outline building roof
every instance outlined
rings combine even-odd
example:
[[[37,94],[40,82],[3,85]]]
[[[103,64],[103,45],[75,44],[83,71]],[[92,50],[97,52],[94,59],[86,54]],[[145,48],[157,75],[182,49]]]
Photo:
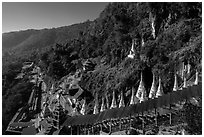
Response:
[[[9,126],[14,127],[26,127],[31,126],[36,122],[30,121],[28,122],[15,122],[10,124]]]
[[[23,129],[22,134],[23,135],[35,135],[37,132],[34,126],[30,126],[32,127],[25,128]]]

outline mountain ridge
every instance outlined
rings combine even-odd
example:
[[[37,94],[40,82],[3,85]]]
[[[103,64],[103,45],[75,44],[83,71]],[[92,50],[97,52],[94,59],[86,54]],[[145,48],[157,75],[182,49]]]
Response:
[[[31,48],[40,49],[40,48],[50,46],[55,44],[56,43],[62,43],[74,38],[82,31],[92,22],[90,21],[86,21],[86,22],[74,24],[67,26],[63,26],[55,28],[47,29],[48,28],[38,30],[32,29],[3,33],[2,36],[2,48],[3,52],[7,51],[24,50]]]

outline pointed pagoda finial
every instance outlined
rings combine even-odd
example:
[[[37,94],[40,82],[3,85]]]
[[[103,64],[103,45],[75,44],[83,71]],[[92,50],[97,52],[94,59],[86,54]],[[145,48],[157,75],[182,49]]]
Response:
[[[118,107],[117,106],[115,96],[115,91],[113,91],[113,95],[112,102],[110,109]]]
[[[109,101],[107,93],[106,92],[105,98],[106,96],[106,101],[107,109],[109,109]]]
[[[144,92],[142,92],[140,100],[140,103],[146,101],[147,99],[147,95],[145,90]]]
[[[85,98],[80,112],[82,115],[85,115],[86,109],[86,100]]]
[[[137,92],[136,97],[140,99],[139,100],[143,101],[147,99],[145,99],[146,97],[146,92],[143,81],[143,76],[141,71],[141,78],[139,86]]]
[[[185,70],[185,65],[183,61],[182,66],[182,75],[181,73],[182,80],[184,80]]]
[[[187,74],[190,74],[191,68],[191,66],[188,60],[187,69]]]
[[[156,38],[155,29],[155,21],[156,17],[151,13],[153,12],[151,12],[150,11],[149,18],[151,22],[152,31],[152,35],[154,39]]]
[[[96,92],[95,101],[94,110],[93,114],[97,114],[98,112],[98,105],[99,107],[98,100],[98,94]]]
[[[145,43],[144,44],[144,40],[142,36],[141,45],[143,47]]]
[[[135,93],[136,91],[134,87],[133,86],[131,92],[132,92],[130,104],[131,105],[135,104]]]
[[[183,88],[187,88],[187,80],[185,75],[184,78]]]
[[[153,75],[153,80],[152,84],[149,95],[149,99],[150,97],[151,99],[155,98],[157,89],[156,88],[155,75],[154,73]]]
[[[133,38],[132,43],[131,51],[134,51],[134,47],[135,41]]]
[[[147,95],[144,85],[143,80],[143,76],[141,72],[141,80],[143,84],[142,88],[142,92],[140,100],[140,103],[147,100]]]
[[[133,59],[135,55],[134,47],[135,41],[133,38],[132,42],[132,46],[130,52],[128,56],[128,58],[132,58]]]
[[[174,83],[173,91],[177,91],[179,89],[178,84],[177,78],[177,74],[175,74],[175,78]]]
[[[121,93],[119,106],[119,109],[121,107],[125,107],[124,99],[122,90]]]
[[[97,114],[98,112],[98,108],[95,103],[93,114]]]
[[[162,85],[160,76],[159,79],[159,84],[156,95],[156,98],[158,98],[158,97],[163,95],[164,94]]]
[[[197,70],[196,71],[196,76],[195,80],[194,85],[198,85],[198,78],[199,74]]]
[[[104,97],[102,97],[102,103],[100,111],[101,112],[105,111],[105,108]]]

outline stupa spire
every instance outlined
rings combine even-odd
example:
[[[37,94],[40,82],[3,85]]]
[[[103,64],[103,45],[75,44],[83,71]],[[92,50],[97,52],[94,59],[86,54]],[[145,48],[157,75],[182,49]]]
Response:
[[[146,92],[143,81],[143,76],[141,71],[141,78],[139,86],[137,92],[136,97],[140,99],[142,101],[144,101],[146,96]]]
[[[115,97],[115,91],[113,91],[113,95],[112,102],[110,109],[118,107],[117,106],[117,105]]]
[[[191,70],[191,66],[188,60],[187,69],[187,74],[190,74]]]
[[[96,92],[95,101],[94,110],[93,114],[97,114],[98,112],[98,105],[99,107],[98,100],[98,94]]]
[[[177,74],[175,74],[174,84],[173,91],[177,91],[179,89],[178,85]]]
[[[82,115],[85,115],[86,109],[86,100],[85,98],[80,112]]]
[[[150,97],[151,99],[155,98],[157,89],[156,88],[155,75],[154,73],[153,75],[153,80],[152,84],[149,95],[149,99]]]
[[[106,92],[105,98],[106,96],[106,101],[107,109],[109,109],[109,101],[107,93]]]
[[[125,107],[124,99],[122,90],[121,93],[119,105],[119,109],[121,107]]]
[[[162,85],[160,76],[159,79],[159,85],[156,93],[156,97],[162,96],[164,94]]]
[[[198,85],[198,76],[199,74],[197,70],[196,71],[196,76],[195,80],[194,85]]]
[[[136,91],[134,87],[132,87],[131,94],[132,92],[130,104],[131,105],[135,104],[135,93]]]
[[[130,52],[128,56],[128,58],[132,58],[133,59],[135,55],[134,44],[135,46],[135,40],[133,38],[132,42],[132,46]]]
[[[104,97],[102,97],[102,103],[100,111],[101,112],[105,111],[105,108]]]
[[[187,80],[185,75],[184,78],[183,88],[187,88]]]
[[[155,27],[155,21],[156,17],[151,13],[153,12],[150,12],[149,16],[150,22],[151,20],[152,33],[153,38],[155,39],[156,37],[155,30],[156,32]]]
[[[147,95],[145,90],[144,90],[141,95],[140,102],[140,103],[147,100]]]
[[[145,45],[144,40],[142,36],[141,45],[143,47],[144,47],[144,43]]]
[[[142,84],[143,85],[142,88],[141,92],[142,90],[140,101],[140,103],[147,100],[147,95],[144,85],[143,80],[143,76],[141,72],[141,78]]]

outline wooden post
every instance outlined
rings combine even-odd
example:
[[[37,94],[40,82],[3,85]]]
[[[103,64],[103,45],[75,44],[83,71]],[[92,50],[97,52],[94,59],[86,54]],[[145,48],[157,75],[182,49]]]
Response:
[[[90,135],[89,126],[88,128],[88,135]]]
[[[79,124],[79,136],[81,133],[80,129],[81,129]]]
[[[70,127],[71,133],[72,136],[72,127]]]
[[[79,135],[78,131],[79,132],[78,130],[78,126],[76,126],[77,130],[77,135]]]
[[[129,133],[131,129],[131,114],[129,117],[130,120],[129,125]]]
[[[121,122],[122,122],[120,118],[119,126],[120,130],[122,130],[122,126]]]
[[[169,123],[171,126],[172,122],[172,118],[171,109],[171,105],[170,103],[169,109],[170,109],[169,119]]]
[[[83,126],[83,135],[87,134],[86,133],[85,126]]]
[[[112,121],[110,120],[109,128],[111,129],[109,129],[111,134],[112,130]]]
[[[155,125],[158,126],[157,117],[157,112],[155,107]]]
[[[142,114],[142,125],[143,135],[145,134],[145,130],[144,132],[145,128],[144,118],[143,111]]]
[[[102,122],[100,125],[100,131],[102,131]]]
[[[94,127],[92,125],[92,132],[94,136]]]
[[[169,107],[170,113],[169,122],[171,126],[172,124],[172,119],[171,106],[171,93],[170,95],[170,103]]]

